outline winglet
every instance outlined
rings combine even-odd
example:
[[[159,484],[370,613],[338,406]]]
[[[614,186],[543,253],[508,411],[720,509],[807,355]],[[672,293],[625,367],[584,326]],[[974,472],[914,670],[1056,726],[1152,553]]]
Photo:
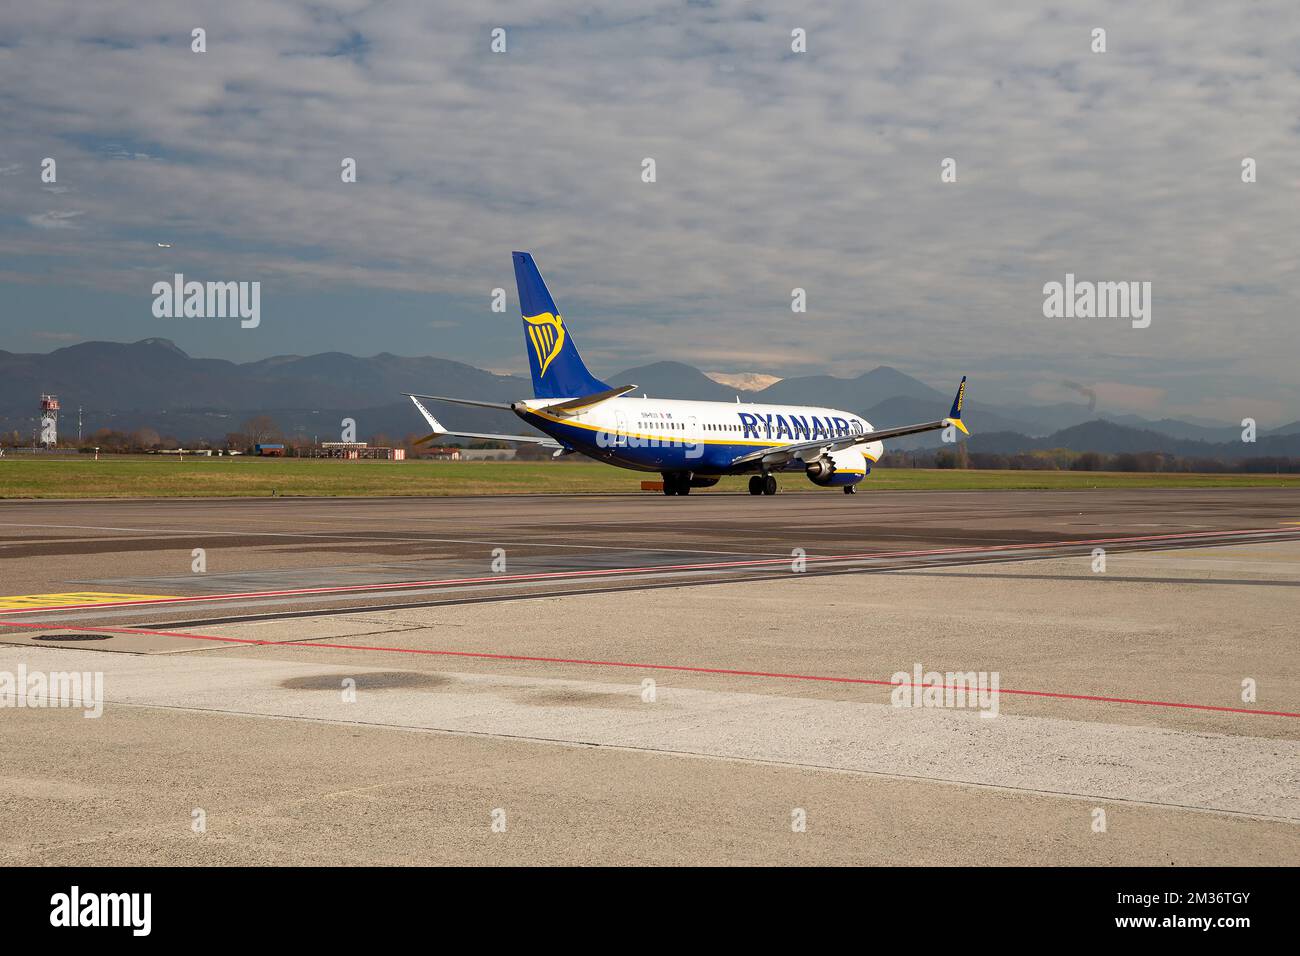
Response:
[[[963,375],[949,415],[946,419],[944,423],[953,425],[969,436],[969,432],[962,420],[962,409],[966,387],[966,376]]]
[[[414,395],[407,395],[411,400],[433,431],[430,435],[426,436],[417,443],[424,442],[440,435],[447,434],[446,430],[441,424]]]

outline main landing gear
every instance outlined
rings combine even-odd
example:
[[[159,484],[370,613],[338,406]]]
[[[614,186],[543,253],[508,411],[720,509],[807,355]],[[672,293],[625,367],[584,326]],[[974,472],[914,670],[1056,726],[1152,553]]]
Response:
[[[749,493],[752,495],[772,495],[776,494],[777,488],[777,483],[775,477],[769,473],[765,475],[755,475],[750,478],[749,485]]]
[[[849,495],[856,494],[856,485],[844,485],[843,490],[844,494]]]
[[[691,488],[690,482],[691,476],[689,472],[662,473],[664,495],[689,495]]]

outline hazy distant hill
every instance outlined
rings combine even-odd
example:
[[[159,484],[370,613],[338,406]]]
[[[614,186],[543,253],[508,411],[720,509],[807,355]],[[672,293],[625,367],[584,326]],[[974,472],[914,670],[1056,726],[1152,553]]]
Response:
[[[875,427],[881,428],[935,420],[947,414],[952,398],[937,401],[902,397],[889,398],[859,413]],[[985,406],[968,399],[963,414],[963,420],[974,433],[999,432],[1003,431],[1026,434],[1035,430],[1032,425],[1019,420],[1009,419]],[[911,449],[935,446],[942,443],[937,433],[926,433],[921,435],[891,440],[889,447],[899,449]]]
[[[976,434],[968,441],[970,451],[997,454],[1013,454],[1024,451],[1064,448],[1076,451],[1093,451],[1107,454],[1160,452],[1184,457],[1231,460],[1265,457],[1300,457],[1300,432],[1284,435],[1264,435],[1252,444],[1238,441],[1210,442],[1177,438],[1154,431],[1126,426],[1103,420],[1095,420],[1062,430],[1041,438],[1033,438],[1013,432],[989,432]]]
[[[646,393],[653,397],[673,397],[698,400],[734,401],[738,394],[742,402],[830,406],[856,412],[880,427],[938,419],[948,411],[952,398],[897,370],[883,366],[850,380],[820,375],[785,379],[759,391],[743,392],[714,381],[692,366],[675,362],[660,362],[619,373],[606,379],[611,385],[638,383],[637,395]],[[1038,430],[1033,422],[1007,417],[969,398],[964,417],[971,427],[986,430],[1005,430],[1033,433]],[[914,443],[905,442],[895,447],[914,447]]]
[[[42,354],[0,353],[0,430],[30,436],[41,392],[57,393],[63,404],[61,434],[76,435],[76,406],[83,406],[86,435],[103,426],[127,431],[146,426],[184,440],[219,439],[253,415],[269,414],[287,433],[325,438],[337,435],[342,417],[354,418],[362,437],[382,432],[394,437],[427,430],[424,421],[400,393],[408,391],[501,402],[532,396],[531,382],[524,377],[494,374],[459,362],[433,357],[403,357],[385,353],[365,358],[332,351],[308,356],[284,355],[246,363],[190,357],[167,339],[153,338],[134,343],[86,342]],[[1239,428],[1165,420],[1151,424],[1134,415],[1108,415],[1104,422],[1081,405],[999,407],[979,402],[977,383],[964,413],[973,433],[972,451],[1064,447],[1105,452],[1163,450],[1181,454],[1214,455],[1220,443],[1235,457],[1278,454],[1290,436],[1300,442],[1300,421],[1261,433],[1256,445],[1241,445]],[[955,382],[937,389],[895,369],[882,366],[852,378],[808,376],[783,379],[761,390],[738,393],[743,402],[820,405],[852,410],[880,427],[937,419],[947,412]],[[688,364],[664,361],[601,376],[612,385],[637,384],[637,395],[734,402],[738,392]],[[448,426],[467,430],[515,432],[526,428],[509,412],[431,403],[431,410]],[[938,437],[927,435],[892,444],[895,448],[934,447]]]
[[[999,407],[999,412],[1010,419],[1032,423],[1033,427],[1027,431],[1028,434],[1042,435],[1098,418],[1098,413],[1087,404],[1077,403],[1057,403],[1048,405],[1005,405]]]
[[[1118,424],[1160,433],[1174,438],[1213,442],[1223,442],[1240,441],[1241,426],[1229,425],[1206,426],[1167,418],[1155,421],[1145,419],[1135,415],[1106,415],[1098,416]]]
[[[644,393],[653,398],[677,398],[687,400],[716,401],[733,401],[738,393],[736,389],[719,383],[709,378],[696,368],[682,363],[663,361],[626,370],[603,378],[612,386],[635,384],[639,387],[633,394],[638,396]],[[526,395],[532,394],[530,385]]]
[[[459,390],[471,396],[501,401],[531,393],[531,385],[522,378],[496,375],[464,364],[434,357],[404,358],[385,353],[365,359],[337,352],[306,356],[281,356],[241,365],[223,360],[191,358],[166,339],[148,339],[132,344],[92,342],[62,348],[47,354],[18,354],[0,351],[0,409],[30,414],[41,392],[59,393],[65,408],[81,404],[88,409],[179,408],[255,409],[290,406],[365,407],[392,401],[402,391]]]
[[[957,384],[953,381],[951,393],[945,394],[904,373],[886,366],[880,366],[855,378],[848,379],[829,376],[810,376],[787,378],[753,394],[753,401],[783,404],[816,404],[862,413],[889,398],[911,398],[931,402],[933,407],[945,406],[951,403]]]
[[[363,433],[370,433],[359,412],[372,408],[386,432],[406,424],[401,434],[425,427],[408,402],[400,413],[402,391],[447,394],[500,402],[531,394],[531,384],[523,378],[496,375],[465,364],[432,357],[406,358],[384,353],[367,359],[335,352],[308,356],[279,356],[251,363],[192,358],[166,339],[147,339],[133,344],[84,342],[45,354],[19,354],[0,351],[0,428],[29,433],[41,392],[58,394],[63,407],[61,433],[75,435],[76,407],[84,407],[84,432],[103,427],[130,429],[147,426],[183,439],[222,436],[250,415],[267,412],[289,431],[289,417],[299,420],[325,418],[336,423],[325,431],[336,431],[341,417],[355,417]],[[475,428],[490,420],[500,423],[514,417],[468,410],[461,418]]]

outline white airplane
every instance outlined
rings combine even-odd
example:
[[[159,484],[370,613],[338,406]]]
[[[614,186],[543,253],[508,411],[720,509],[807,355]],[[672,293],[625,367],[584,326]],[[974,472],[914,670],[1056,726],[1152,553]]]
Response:
[[[839,487],[851,495],[883,452],[883,440],[951,427],[969,434],[961,416],[966,384],[963,376],[949,414],[935,421],[880,430],[853,413],[831,408],[680,400],[629,396],[638,386],[631,384],[613,387],[593,377],[582,361],[570,331],[554,303],[530,254],[514,251],[513,257],[535,398],[503,403],[406,393],[433,431],[419,441],[423,443],[445,436],[535,443],[555,450],[555,457],[576,453],[620,467],[662,474],[664,495],[687,495],[693,487],[711,487],[725,475],[750,474],[749,493],[771,495],[778,489],[774,471],[802,471],[816,486]],[[472,433],[446,429],[428,410],[421,400],[509,410],[545,436]]]

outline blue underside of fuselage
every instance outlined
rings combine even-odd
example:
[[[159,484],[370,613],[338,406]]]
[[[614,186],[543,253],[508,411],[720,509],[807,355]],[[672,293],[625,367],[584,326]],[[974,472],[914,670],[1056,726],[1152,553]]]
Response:
[[[701,475],[719,475],[753,473],[759,469],[753,465],[739,469],[731,468],[734,459],[766,446],[752,443],[701,442],[693,444],[671,439],[650,440],[633,436],[621,436],[555,421],[525,412],[521,417],[530,424],[564,444],[594,459],[628,469],[651,472],[689,471]],[[868,459],[866,472],[838,472],[830,477],[829,485],[838,486],[860,482],[870,470],[871,463]],[[803,471],[805,466],[801,461],[791,461],[775,470]],[[778,447],[780,443],[774,442],[767,447]]]

